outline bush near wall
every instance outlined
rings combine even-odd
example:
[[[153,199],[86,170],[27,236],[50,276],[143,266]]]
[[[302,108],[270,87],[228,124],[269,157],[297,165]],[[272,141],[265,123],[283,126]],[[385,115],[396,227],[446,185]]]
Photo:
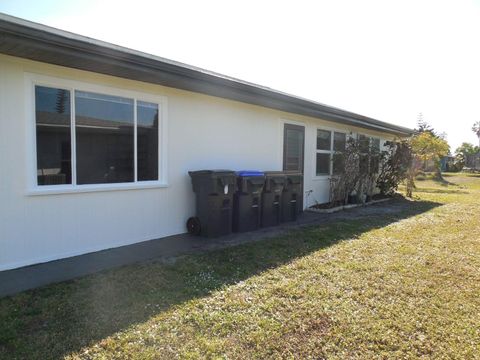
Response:
[[[414,159],[409,140],[403,140],[386,142],[384,151],[380,151],[356,138],[350,137],[347,141],[345,150],[334,154],[334,173],[330,180],[330,206],[344,205],[351,202],[364,203],[373,197],[375,190],[379,189],[381,195],[390,196],[394,194],[401,182],[409,178],[409,172],[413,171],[412,166]],[[335,164],[342,164],[336,167]]]

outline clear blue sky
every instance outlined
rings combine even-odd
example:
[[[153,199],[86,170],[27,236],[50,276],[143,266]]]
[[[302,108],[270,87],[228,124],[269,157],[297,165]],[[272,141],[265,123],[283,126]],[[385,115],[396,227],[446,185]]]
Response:
[[[234,1],[209,0],[199,1],[112,1],[0,0],[0,11],[12,15],[215,71],[403,126],[414,127],[419,111],[438,132],[447,132],[447,138],[453,149],[464,141],[477,144],[478,140],[471,130],[472,123],[480,119],[480,2],[467,0],[445,1],[438,0],[406,1],[310,1],[254,0]]]

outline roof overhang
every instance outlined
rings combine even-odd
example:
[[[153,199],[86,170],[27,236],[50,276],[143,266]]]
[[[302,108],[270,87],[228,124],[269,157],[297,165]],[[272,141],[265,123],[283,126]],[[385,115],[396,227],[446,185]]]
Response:
[[[47,63],[160,85],[201,93],[283,111],[332,121],[340,123],[389,133],[399,136],[408,136],[413,134],[413,130],[353,113],[254,84],[170,60],[57,29],[0,13],[0,53]]]

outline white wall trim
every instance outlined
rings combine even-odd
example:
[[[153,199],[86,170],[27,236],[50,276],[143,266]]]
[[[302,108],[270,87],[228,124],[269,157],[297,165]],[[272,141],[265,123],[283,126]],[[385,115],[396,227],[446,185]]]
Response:
[[[164,188],[169,187],[169,184],[163,183],[159,181],[143,181],[138,183],[121,183],[103,184],[81,185],[51,185],[39,186],[28,190],[26,194],[32,196],[40,195],[63,194],[77,193],[100,192],[111,191],[130,190],[141,189]]]

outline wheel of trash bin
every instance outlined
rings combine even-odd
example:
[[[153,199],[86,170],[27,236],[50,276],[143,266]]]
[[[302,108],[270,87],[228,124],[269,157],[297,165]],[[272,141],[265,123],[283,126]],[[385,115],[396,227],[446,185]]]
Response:
[[[200,221],[198,217],[190,217],[187,221],[187,228],[189,233],[195,235],[200,235],[201,229],[201,225]]]

